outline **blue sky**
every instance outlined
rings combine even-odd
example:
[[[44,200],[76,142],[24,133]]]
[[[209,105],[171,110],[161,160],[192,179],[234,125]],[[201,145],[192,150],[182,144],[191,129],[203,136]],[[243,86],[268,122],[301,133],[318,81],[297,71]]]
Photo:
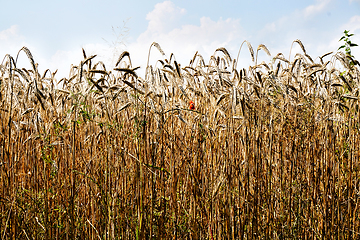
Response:
[[[141,66],[140,75],[144,72],[149,48],[152,42],[158,42],[168,57],[172,52],[182,65],[187,65],[197,50],[207,60],[218,47],[225,47],[234,59],[242,42],[247,39],[255,48],[260,44],[265,44],[273,56],[280,52],[288,57],[292,41],[298,39],[302,41],[309,55],[315,58],[330,51],[335,51],[342,44],[338,42],[345,28],[356,34],[351,40],[360,45],[360,0],[304,0],[300,1],[284,0],[261,1],[257,0],[248,1],[180,0],[163,1],[149,0],[144,1],[88,0],[68,0],[30,1],[15,0],[3,2],[0,12],[0,56],[4,57],[6,53],[15,57],[22,46],[27,46],[39,64],[39,70],[44,71],[48,68],[52,71],[58,69],[57,78],[68,77],[71,64],[78,65],[82,58],[81,48],[84,48],[88,55],[97,54],[95,59],[105,62],[108,69],[112,69],[117,58],[124,50],[129,51],[134,66]],[[245,48],[241,53],[238,67],[247,67],[250,57]],[[151,60],[153,64],[163,56],[152,50]],[[18,67],[27,67],[26,55],[22,54]],[[270,62],[270,58],[263,53],[259,53],[260,61]],[[360,47],[355,47],[352,53],[356,58],[360,59]],[[295,46],[292,51],[292,55],[300,51],[299,47]]]

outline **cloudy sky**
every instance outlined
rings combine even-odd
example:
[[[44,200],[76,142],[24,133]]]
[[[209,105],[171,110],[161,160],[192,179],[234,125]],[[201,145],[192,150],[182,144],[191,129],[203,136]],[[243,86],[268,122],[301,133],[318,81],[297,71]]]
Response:
[[[218,47],[225,47],[234,59],[242,42],[247,39],[255,48],[260,44],[266,45],[273,56],[280,52],[288,56],[293,40],[300,39],[313,59],[330,51],[336,51],[341,44],[339,40],[345,29],[355,34],[351,41],[360,45],[360,0],[304,0],[300,1],[286,0],[254,0],[250,1],[240,0],[170,0],[166,1],[148,0],[141,1],[105,0],[53,0],[49,1],[31,0],[4,1],[0,10],[0,55],[2,59],[7,53],[15,57],[22,46],[28,46],[38,64],[41,73],[49,68],[52,72],[58,69],[57,78],[68,77],[71,64],[78,65],[82,58],[82,47],[88,55],[97,54],[96,60],[105,62],[108,69],[112,69],[119,55],[125,50],[129,51],[134,66],[141,66],[137,73],[143,75],[146,65],[149,48],[152,42],[158,42],[168,58],[172,52],[183,66],[187,65],[197,51],[204,56],[206,62]],[[240,55],[239,66],[244,67],[249,63],[250,56],[244,47]],[[150,61],[154,64],[163,57],[156,51],[152,51]],[[27,67],[26,55],[21,53],[18,67]],[[270,58],[263,53],[259,53],[259,61],[269,62]],[[356,58],[360,59],[360,47],[355,47],[352,53]],[[292,51],[292,55],[301,50],[296,47]]]

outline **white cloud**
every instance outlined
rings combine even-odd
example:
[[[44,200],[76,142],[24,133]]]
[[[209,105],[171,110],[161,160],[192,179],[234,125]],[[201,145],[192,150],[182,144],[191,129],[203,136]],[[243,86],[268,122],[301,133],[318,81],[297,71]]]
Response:
[[[353,32],[359,30],[360,30],[360,15],[356,15],[352,17],[351,17],[349,21],[341,27],[345,28],[343,29],[351,30]]]
[[[304,12],[304,16],[307,17],[305,18],[313,16],[323,11],[324,11],[331,1],[332,0],[316,0],[316,3],[305,8],[303,12]]]
[[[178,26],[181,17],[185,15],[186,10],[176,7],[170,0],[156,5],[153,11],[146,16],[149,22],[147,30],[138,37],[135,43],[128,44],[129,51],[134,65],[141,65],[142,69],[141,71],[145,71],[146,63],[148,54],[148,50],[152,42],[158,42],[161,47],[165,52],[168,58],[172,52],[181,64],[188,64],[197,51],[202,54],[206,62],[218,47],[225,47],[231,52],[231,48],[235,53],[243,40],[242,29],[239,19],[220,19],[215,21],[207,17],[201,17],[199,25],[184,25]],[[154,60],[163,59],[156,49],[151,50],[151,64],[155,64]]]
[[[0,49],[0,56],[3,57],[7,54],[14,55],[19,51],[24,43],[24,38],[19,32],[19,28],[17,25],[13,25],[13,26],[0,32],[0,46],[7,46]]]
[[[175,4],[170,1],[164,1],[163,3],[159,3],[155,5],[154,10],[147,14],[146,18],[149,22],[148,28],[147,31],[155,33],[160,32],[166,32],[172,29],[174,24],[180,17],[186,13],[186,10],[175,6]]]
[[[9,29],[4,30],[0,32],[0,41],[8,41],[18,37],[18,26],[16,25],[11,26]]]

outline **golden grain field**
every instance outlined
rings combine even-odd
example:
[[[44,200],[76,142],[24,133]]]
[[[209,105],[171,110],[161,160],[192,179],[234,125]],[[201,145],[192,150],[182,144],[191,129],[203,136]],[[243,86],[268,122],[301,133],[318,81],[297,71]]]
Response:
[[[328,53],[316,58],[309,56],[300,40],[295,40],[292,45],[300,45],[302,52],[287,57],[282,54],[273,55],[269,63],[257,61],[258,51],[270,52],[262,43],[256,50],[245,40],[236,58],[232,58],[225,48],[218,48],[210,59],[205,59],[197,52],[188,65],[176,63],[173,55],[148,65],[146,69],[138,69],[131,61],[131,53],[123,52],[111,70],[94,56],[89,56],[83,50],[83,61],[72,67],[68,78],[57,79],[56,72],[47,71],[40,73],[30,50],[24,46],[15,57],[6,55],[0,66],[0,239],[356,239],[360,238],[360,117],[359,113],[360,69],[359,62],[341,52]],[[238,59],[247,54],[251,56],[253,64],[246,68],[237,65]],[[31,66],[30,70],[17,65],[18,57],[27,57]],[[164,55],[159,44],[153,42],[148,53],[159,51]],[[144,79],[138,76],[139,71],[145,71]]]

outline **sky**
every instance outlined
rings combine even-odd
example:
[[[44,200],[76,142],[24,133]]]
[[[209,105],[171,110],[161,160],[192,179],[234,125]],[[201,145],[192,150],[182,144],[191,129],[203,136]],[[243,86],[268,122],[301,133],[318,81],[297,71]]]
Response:
[[[286,0],[254,0],[250,1],[238,0],[169,0],[165,1],[149,0],[144,1],[102,0],[51,0],[47,1],[33,0],[15,0],[3,2],[0,11],[0,56],[2,60],[7,53],[15,58],[19,50],[24,46],[28,47],[39,66],[40,74],[49,68],[52,73],[58,69],[57,78],[68,77],[71,65],[78,65],[83,58],[82,47],[88,56],[96,54],[94,61],[103,61],[108,70],[112,70],[120,54],[124,51],[129,51],[133,67],[141,66],[137,71],[140,76],[144,76],[150,44],[157,41],[165,53],[163,57],[155,48],[151,50],[150,64],[156,65],[157,60],[167,58],[173,53],[177,61],[183,66],[187,66],[197,51],[208,61],[217,48],[225,47],[233,59],[237,56],[241,43],[247,39],[255,50],[259,44],[264,44],[269,50],[272,57],[281,52],[288,58],[293,40],[301,39],[308,54],[314,59],[330,51],[336,51],[343,44],[339,41],[345,29],[356,35],[351,37],[352,42],[360,45],[360,0],[304,0],[300,1]],[[245,46],[241,51],[238,66],[247,68],[250,63],[250,55]],[[30,68],[26,55],[21,51],[17,68]],[[270,62],[272,58],[260,51],[258,61]],[[353,48],[352,53],[356,58],[360,59],[360,46]],[[295,43],[290,58],[297,52],[302,51]]]

